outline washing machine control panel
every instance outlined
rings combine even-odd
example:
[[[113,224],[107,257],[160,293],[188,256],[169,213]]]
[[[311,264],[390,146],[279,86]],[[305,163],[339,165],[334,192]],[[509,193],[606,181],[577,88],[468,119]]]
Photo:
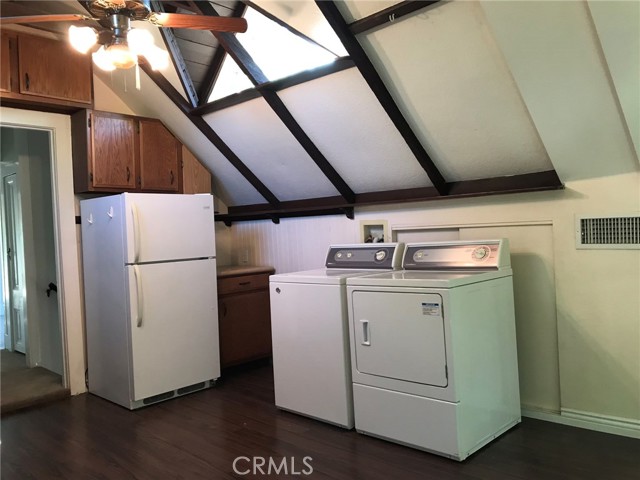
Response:
[[[410,270],[473,269],[477,268],[486,269],[497,269],[510,265],[508,242],[504,239],[498,240],[459,242],[445,242],[422,244],[407,244],[403,260],[403,268]]]
[[[400,267],[400,260],[402,256],[402,244],[394,243],[378,243],[373,244],[335,245],[330,246],[325,264],[327,268],[335,268],[348,269],[352,268],[363,269],[392,269]]]

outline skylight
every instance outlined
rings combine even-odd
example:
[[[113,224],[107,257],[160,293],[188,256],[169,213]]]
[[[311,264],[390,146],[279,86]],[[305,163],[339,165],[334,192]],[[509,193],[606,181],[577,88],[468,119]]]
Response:
[[[239,41],[253,59],[256,64],[270,81],[281,79],[300,72],[322,66],[332,62],[338,57],[319,45],[300,37],[253,9],[248,7],[245,16],[249,26],[248,32],[236,35]],[[211,95],[208,102],[254,87],[250,81],[231,58],[227,54]]]

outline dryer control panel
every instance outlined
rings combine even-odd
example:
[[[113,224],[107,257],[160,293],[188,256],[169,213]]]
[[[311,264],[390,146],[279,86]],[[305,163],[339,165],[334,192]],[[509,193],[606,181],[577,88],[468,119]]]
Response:
[[[403,268],[407,270],[457,270],[480,269],[491,270],[510,267],[510,261],[509,244],[507,239],[499,239],[497,240],[471,241],[443,242],[418,244],[407,244],[403,259]]]
[[[326,268],[355,269],[395,269],[400,268],[403,249],[403,244],[399,243],[370,243],[365,244],[339,245],[330,245],[325,264]]]

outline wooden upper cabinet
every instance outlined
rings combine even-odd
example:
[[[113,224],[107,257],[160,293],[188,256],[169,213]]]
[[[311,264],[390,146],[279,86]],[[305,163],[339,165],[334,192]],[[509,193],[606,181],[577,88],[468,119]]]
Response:
[[[160,121],[148,119],[139,119],[140,147],[140,178],[139,187],[144,190],[179,192],[181,182],[180,159],[181,155],[180,146],[177,140],[171,133]]]
[[[0,91],[5,92],[11,91],[11,70],[10,47],[10,39],[7,34],[3,33],[1,37],[0,50]]]
[[[188,194],[207,193],[211,193],[211,175],[209,172],[187,148],[183,144],[182,149],[182,175],[183,179],[182,186],[182,193]]]
[[[89,180],[94,188],[111,188],[132,189],[136,188],[136,153],[138,149],[137,144],[136,126],[134,118],[121,115],[102,112],[89,112],[91,148]]]
[[[42,37],[18,35],[18,68],[20,77],[19,86],[19,94],[30,95],[90,104],[92,103],[92,87],[91,80],[92,74],[91,57],[74,51],[66,42],[54,41]]]

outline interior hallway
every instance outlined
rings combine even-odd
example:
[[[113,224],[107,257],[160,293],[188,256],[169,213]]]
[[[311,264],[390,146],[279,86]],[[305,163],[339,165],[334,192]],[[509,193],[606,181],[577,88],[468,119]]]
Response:
[[[70,395],[69,390],[63,387],[61,376],[41,367],[27,368],[24,354],[1,349],[0,400],[0,410],[3,415],[24,408],[64,398]]]

